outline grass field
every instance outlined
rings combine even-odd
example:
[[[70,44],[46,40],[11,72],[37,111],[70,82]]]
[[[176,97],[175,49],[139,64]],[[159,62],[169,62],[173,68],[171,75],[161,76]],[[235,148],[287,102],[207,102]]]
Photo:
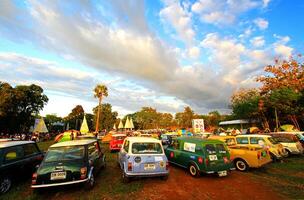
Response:
[[[42,199],[101,199],[130,199],[130,196],[136,196],[137,192],[141,190],[146,184],[149,184],[149,180],[139,179],[127,184],[122,183],[121,178],[121,171],[118,166],[116,160],[117,153],[109,153],[107,144],[103,144],[107,159],[107,165],[106,169],[102,170],[96,178],[96,186],[89,192],[82,188],[82,186],[73,186],[69,187],[48,189],[39,194],[30,189],[31,179],[29,178],[14,185],[12,189],[7,194],[0,196],[0,199],[19,200]],[[304,199],[304,156],[294,156],[289,158],[285,159],[283,163],[272,163],[267,165],[262,168],[254,170],[250,170],[247,174],[251,177],[260,182],[266,183],[268,185],[276,192],[292,199]],[[53,142],[42,142],[38,144],[42,151],[46,151],[48,147]],[[169,176],[175,176],[173,174]]]

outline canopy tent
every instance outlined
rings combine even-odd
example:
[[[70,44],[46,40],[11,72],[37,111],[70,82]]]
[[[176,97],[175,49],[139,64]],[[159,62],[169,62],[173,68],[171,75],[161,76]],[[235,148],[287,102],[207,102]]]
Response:
[[[286,124],[281,126],[280,125],[280,129],[287,132],[291,132],[298,131],[294,126],[295,125]]]
[[[121,119],[118,127],[118,129],[123,129],[123,127],[124,129],[123,124]]]
[[[48,131],[48,130],[43,119],[43,118],[39,119],[36,119],[35,124],[35,126],[33,132],[36,133],[47,133]]]
[[[84,116],[83,121],[81,126],[80,131],[82,134],[85,134],[89,132],[89,127],[88,129],[87,121],[85,115]]]
[[[131,124],[129,118],[127,117],[124,128],[126,129],[130,129],[131,128]]]
[[[130,121],[131,129],[134,129],[134,126],[132,118],[130,118]]]
[[[58,134],[55,138],[54,141],[56,142],[60,142],[69,141],[73,138],[71,137],[76,138],[77,134],[80,131],[74,130],[69,130],[67,131],[66,131],[63,133]]]

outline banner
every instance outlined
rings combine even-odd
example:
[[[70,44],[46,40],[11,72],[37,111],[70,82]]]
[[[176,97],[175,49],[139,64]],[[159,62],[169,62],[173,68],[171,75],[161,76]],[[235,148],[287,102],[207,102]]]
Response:
[[[204,120],[202,119],[193,119],[192,122],[192,126],[194,133],[198,133],[206,131],[204,129]]]

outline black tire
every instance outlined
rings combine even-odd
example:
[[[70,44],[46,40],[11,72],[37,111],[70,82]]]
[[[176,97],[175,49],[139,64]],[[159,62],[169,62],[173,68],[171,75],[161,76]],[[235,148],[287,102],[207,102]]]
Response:
[[[12,179],[8,176],[3,176],[5,177],[1,177],[0,180],[0,194],[1,194],[5,193],[9,191],[12,185]]]
[[[276,162],[280,159],[276,158],[278,157],[276,156],[272,153],[270,151],[270,156],[273,161],[274,162]]]
[[[285,149],[286,153],[286,156],[284,157],[290,157],[291,156],[291,152],[287,149]]]
[[[162,176],[161,179],[162,180],[166,181],[167,179],[168,181],[168,175],[164,175],[166,176]]]
[[[249,167],[247,163],[245,163],[247,162],[241,159],[236,159],[234,162],[236,169],[242,172],[248,171]]]
[[[94,173],[92,173],[87,183],[86,184],[86,188],[88,189],[92,189],[94,187],[95,183],[95,178],[93,174]]]
[[[193,164],[191,163],[188,168],[190,175],[194,177],[199,177],[200,175],[200,173],[198,169],[195,164]]]
[[[122,179],[123,183],[129,183],[130,181],[130,177],[128,177],[125,173],[124,171],[122,174]]]

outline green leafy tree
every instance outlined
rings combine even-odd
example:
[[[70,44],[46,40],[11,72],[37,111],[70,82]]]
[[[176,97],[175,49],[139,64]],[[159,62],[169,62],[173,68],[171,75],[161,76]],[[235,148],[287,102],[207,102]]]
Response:
[[[76,105],[68,115],[68,116],[64,118],[64,122],[69,124],[69,129],[74,129],[79,130],[81,125],[82,120],[84,115],[84,110],[82,106],[83,105]]]
[[[49,131],[52,132],[62,131],[64,127],[59,125],[60,126],[56,125],[57,122],[62,123],[62,118],[57,116],[56,114],[47,114],[44,119],[46,125]]]
[[[180,128],[191,128],[192,126],[192,119],[197,119],[199,116],[195,114],[193,110],[188,106],[186,107],[185,107],[183,112],[177,113],[176,112],[175,118]]]
[[[140,110],[142,111],[137,112],[135,116],[135,120],[138,125],[139,128],[142,129],[154,129],[159,128],[159,119],[158,119],[160,115],[156,110],[156,109],[149,107],[144,107]]]
[[[95,132],[97,132],[101,129],[99,129],[100,116],[101,105],[103,98],[108,96],[108,89],[105,85],[101,84],[98,84],[94,89],[94,97],[97,98],[98,98],[98,103],[99,101],[97,114],[96,127]]]
[[[113,113],[111,104],[107,103],[101,105],[101,113],[100,118],[99,116],[99,122],[95,121],[98,119],[97,116],[98,116],[97,113],[99,109],[99,106],[93,108],[94,117],[95,116],[93,120],[94,122],[94,124],[99,123],[100,125],[98,131],[101,130],[105,129],[107,130],[111,130],[116,122],[116,121],[118,114],[115,110]]]

